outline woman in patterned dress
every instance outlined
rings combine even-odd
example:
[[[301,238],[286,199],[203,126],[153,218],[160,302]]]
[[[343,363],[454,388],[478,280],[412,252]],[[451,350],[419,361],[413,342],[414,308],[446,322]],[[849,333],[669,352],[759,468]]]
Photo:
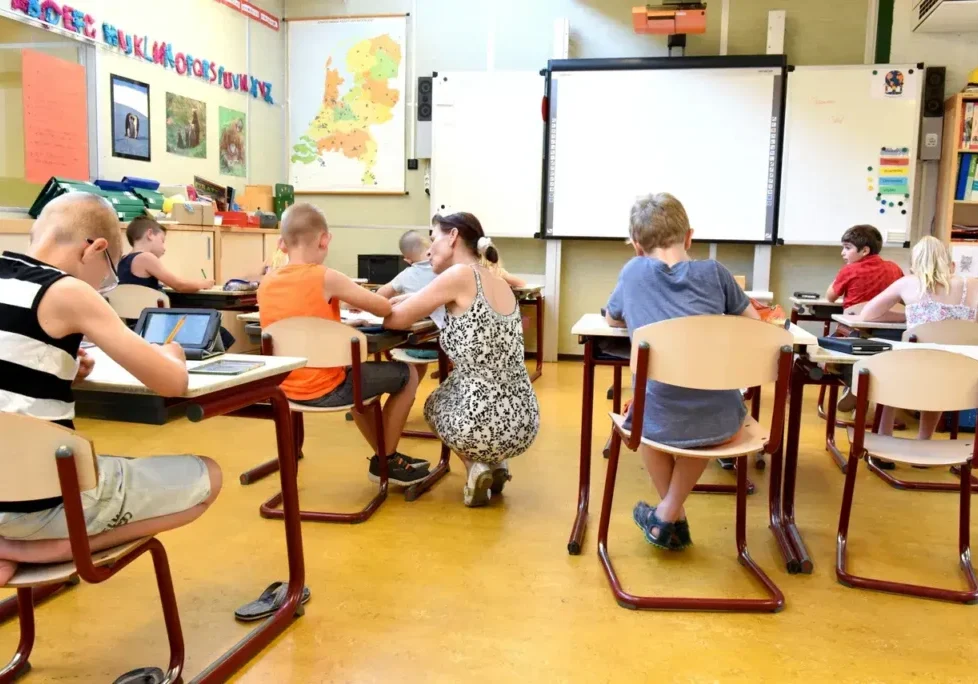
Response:
[[[493,494],[500,494],[509,478],[508,460],[525,452],[532,443],[539,429],[539,406],[524,363],[524,347],[520,308],[507,282],[479,263],[481,258],[495,264],[499,255],[476,217],[466,212],[433,218],[432,242],[428,255],[437,278],[416,294],[395,298],[393,312],[385,321],[386,328],[407,328],[444,304],[447,315],[440,337],[441,346],[455,367],[441,386],[430,395],[425,404],[425,418],[439,438],[458,455],[468,469],[463,499],[466,506],[485,506]]]

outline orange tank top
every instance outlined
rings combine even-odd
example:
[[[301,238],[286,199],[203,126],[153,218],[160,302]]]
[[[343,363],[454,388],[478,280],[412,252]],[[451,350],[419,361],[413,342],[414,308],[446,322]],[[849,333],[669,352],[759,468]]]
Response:
[[[265,328],[280,320],[292,317],[305,316],[319,317],[340,322],[339,299],[326,300],[323,295],[324,278],[327,268],[318,264],[289,264],[269,273],[263,278],[257,293],[261,326]],[[293,400],[308,400],[318,398],[332,391],[346,379],[346,368],[302,368],[291,372],[280,386],[287,397]]]

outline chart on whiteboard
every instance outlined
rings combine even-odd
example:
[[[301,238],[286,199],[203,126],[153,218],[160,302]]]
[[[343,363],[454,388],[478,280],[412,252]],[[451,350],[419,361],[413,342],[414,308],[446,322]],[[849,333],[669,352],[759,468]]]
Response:
[[[297,192],[404,192],[405,118],[404,114],[406,17],[364,17],[289,22],[289,71],[290,179]]]

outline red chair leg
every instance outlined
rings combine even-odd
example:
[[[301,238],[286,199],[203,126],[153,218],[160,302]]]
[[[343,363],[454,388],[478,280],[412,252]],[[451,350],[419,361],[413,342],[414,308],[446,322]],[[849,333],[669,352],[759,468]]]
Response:
[[[172,577],[164,546],[155,538],[146,543],[153,561],[170,650],[170,658],[166,681],[171,682],[179,682],[185,658],[185,647],[176,599],[172,581]]]
[[[738,457],[737,473],[736,540],[739,561],[763,586],[768,597],[763,599],[648,597],[633,595],[623,589],[615,571],[608,552],[608,532],[619,456],[620,436],[616,429],[607,468],[598,535],[598,555],[616,600],[620,606],[631,609],[654,610],[683,610],[749,612],[778,612],[784,607],[784,595],[750,557],[746,543],[747,457]]]
[[[939,600],[969,604],[978,603],[978,580],[971,562],[970,539],[970,502],[971,488],[968,484],[971,480],[971,461],[966,462],[962,468],[962,479],[958,488],[960,492],[959,527],[959,562],[969,587],[967,591],[951,590],[934,587],[895,582],[852,575],[847,570],[846,546],[855,480],[857,457],[850,457],[849,467],[844,492],[837,542],[837,559],[836,570],[838,581],[845,586]]]
[[[33,592],[32,588],[17,588],[17,596],[20,630],[20,638],[17,650],[12,658],[4,668],[0,670],[0,684],[7,684],[16,680],[30,671],[31,665],[28,661],[34,645],[35,635]]]
[[[883,470],[867,458],[867,466],[869,470],[893,488],[901,490],[936,492],[956,492],[960,490],[961,484],[950,482],[931,482],[907,480],[896,477],[889,471]],[[978,480],[969,474],[968,478],[971,484],[971,490],[978,492]],[[961,469],[954,467],[952,472],[962,478]]]
[[[37,606],[60,591],[78,585],[80,580],[76,575],[67,582],[59,584],[51,584],[33,588],[33,606]],[[0,602],[0,623],[19,615],[19,602],[17,596],[15,595]]]
[[[434,469],[431,470],[429,476],[422,481],[412,485],[405,490],[405,500],[409,502],[414,501],[419,497],[430,489],[450,471],[450,458],[451,452],[447,445],[442,444],[440,452],[440,458]]]
[[[760,420],[761,400],[761,387],[756,387],[751,389],[751,416],[756,421]],[[763,470],[767,467],[763,451],[756,454],[754,464],[756,469]]]
[[[370,518],[386,499],[388,492],[388,466],[386,458],[380,457],[379,462],[379,477],[380,481],[377,493],[362,510],[352,513],[342,513],[300,510],[300,520],[304,521],[354,524],[363,522]],[[261,505],[260,514],[263,518],[280,520],[284,518],[284,511],[280,508],[283,498],[282,492],[278,492]],[[378,437],[378,451],[385,451],[383,441],[383,415],[380,402],[374,402],[371,407],[375,423],[375,430]],[[294,416],[298,413],[293,412],[293,427],[301,433],[303,431],[301,415],[299,421],[295,422]],[[299,436],[295,437],[297,447],[301,444]]]

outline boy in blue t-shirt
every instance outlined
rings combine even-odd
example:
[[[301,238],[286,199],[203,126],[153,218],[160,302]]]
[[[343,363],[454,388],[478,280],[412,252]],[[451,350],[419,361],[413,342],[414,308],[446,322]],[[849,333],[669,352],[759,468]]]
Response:
[[[687,253],[694,235],[682,204],[672,195],[661,193],[639,199],[632,208],[630,218],[630,238],[639,254],[625,265],[607,306],[607,319],[612,325],[627,326],[630,337],[637,328],[678,317],[712,314],[742,315],[751,318],[759,318],[747,297],[727,269],[714,260],[691,261]],[[721,444],[731,440],[740,430],[747,414],[740,391],[696,390],[649,381],[647,385],[643,436],[650,440],[682,448],[694,448]],[[691,543],[683,505],[709,462],[705,459],[676,457],[643,445],[640,449],[646,467],[661,498],[657,508],[640,501],[634,509],[634,519],[644,528],[647,541],[661,548],[680,549]]]

